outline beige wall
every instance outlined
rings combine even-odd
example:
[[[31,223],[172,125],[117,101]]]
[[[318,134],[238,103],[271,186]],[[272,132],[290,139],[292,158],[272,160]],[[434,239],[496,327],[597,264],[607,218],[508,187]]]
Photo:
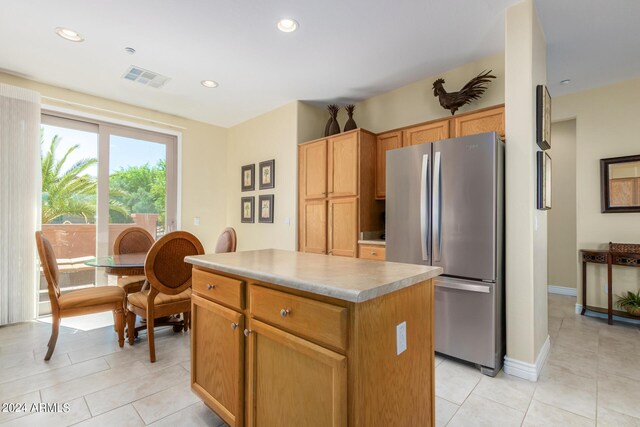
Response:
[[[441,77],[445,79],[445,89],[449,91],[458,91],[473,77],[483,71],[491,69],[496,77],[489,85],[487,90],[481,99],[461,108],[456,114],[504,103],[504,54],[501,53],[421,80],[405,86],[368,99],[356,104],[354,118],[358,126],[376,133],[422,122],[450,116],[450,112],[439,105],[438,99],[433,94],[432,84],[436,79]],[[339,118],[339,123],[343,126],[347,119],[343,109]]]
[[[576,119],[576,175],[577,197],[577,248],[605,248],[609,241],[640,243],[640,213],[601,213],[599,160],[604,158],[640,154],[640,145],[637,122],[640,115],[640,79],[635,79],[600,88],[555,98],[553,102],[553,120]],[[607,280],[605,268],[589,264],[588,271],[589,284],[588,304],[606,308],[607,296],[603,288]],[[640,269],[615,267],[613,272],[614,286],[614,294],[620,294],[627,290],[637,291],[640,286]],[[582,277],[577,259],[574,265],[578,280]],[[578,286],[578,303],[581,303],[581,286]]]
[[[235,227],[238,235],[238,250],[273,248],[295,250],[297,246],[297,142],[321,137],[324,127],[322,123],[323,115],[321,111],[304,103],[294,101],[282,107],[244,122],[229,129],[229,140],[227,162],[227,217],[229,225]],[[240,192],[240,183],[241,165],[255,164],[257,175],[259,162],[275,158],[275,189],[259,190],[256,175],[256,191]],[[257,213],[258,197],[263,194],[274,194],[274,224],[259,223]],[[240,199],[246,196],[255,196],[256,208],[256,222],[252,224],[240,222]]]
[[[206,250],[213,250],[217,236],[226,223],[226,200],[225,196],[226,174],[226,156],[227,130],[223,128],[102,98],[36,82],[0,72],[0,82],[39,91],[43,97],[43,108],[50,106],[71,109],[81,114],[85,113],[169,130],[182,132],[182,201],[181,205],[182,221],[182,229],[192,232],[202,241]],[[192,219],[197,216],[201,218],[201,226],[195,226]]]
[[[547,299],[546,212],[537,210],[535,205],[536,175],[535,167],[537,147],[535,141],[535,85],[546,83],[546,46],[533,1],[527,0],[507,9],[506,16],[505,83],[506,133],[508,137],[506,146],[506,283],[507,358],[534,365],[547,337]]]
[[[577,273],[575,266],[577,262],[576,205],[576,120],[566,120],[559,122],[553,123],[551,130],[551,149],[547,151],[552,159],[552,208],[548,213],[548,285],[575,288],[577,281]]]

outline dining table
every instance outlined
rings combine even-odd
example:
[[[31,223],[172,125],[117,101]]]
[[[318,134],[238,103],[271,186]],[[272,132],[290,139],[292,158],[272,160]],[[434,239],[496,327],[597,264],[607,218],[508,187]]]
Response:
[[[110,275],[121,276],[125,276],[144,275],[144,265],[147,253],[145,251],[140,253],[131,253],[98,257],[90,259],[84,262],[86,265],[101,268],[105,268],[105,272]]]

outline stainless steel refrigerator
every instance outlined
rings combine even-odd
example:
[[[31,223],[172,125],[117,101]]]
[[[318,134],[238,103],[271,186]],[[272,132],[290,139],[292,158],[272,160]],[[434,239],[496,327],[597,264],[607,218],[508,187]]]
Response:
[[[492,132],[403,148],[388,151],[386,161],[386,260],[390,261],[439,266],[445,271],[435,282],[435,351],[478,365],[484,374],[494,376],[500,370],[505,352],[504,309],[504,145],[496,133]]]

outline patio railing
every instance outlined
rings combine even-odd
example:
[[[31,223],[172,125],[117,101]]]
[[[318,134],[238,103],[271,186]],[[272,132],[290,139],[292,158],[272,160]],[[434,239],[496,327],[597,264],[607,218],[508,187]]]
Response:
[[[63,293],[70,290],[95,286],[96,275],[95,268],[84,265],[85,260],[95,257],[96,251],[96,224],[42,224],[42,232],[52,245],[57,258],[59,271],[59,285]],[[157,239],[157,226],[158,214],[130,214],[134,223],[124,224],[109,224],[109,255],[113,255],[113,246],[116,238],[125,229],[134,226],[142,227],[148,231]],[[39,315],[45,315],[51,312],[47,289],[47,283],[41,269],[39,292]]]

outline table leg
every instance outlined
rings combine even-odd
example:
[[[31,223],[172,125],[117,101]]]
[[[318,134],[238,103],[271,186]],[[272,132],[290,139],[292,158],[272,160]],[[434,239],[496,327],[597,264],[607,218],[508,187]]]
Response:
[[[582,266],[582,306],[581,315],[584,315],[586,311],[587,305],[587,264],[583,259]]]
[[[608,324],[611,325],[613,324],[612,315],[612,255],[609,253],[607,256],[607,262],[608,272],[607,270],[608,278],[607,288],[608,290]]]

